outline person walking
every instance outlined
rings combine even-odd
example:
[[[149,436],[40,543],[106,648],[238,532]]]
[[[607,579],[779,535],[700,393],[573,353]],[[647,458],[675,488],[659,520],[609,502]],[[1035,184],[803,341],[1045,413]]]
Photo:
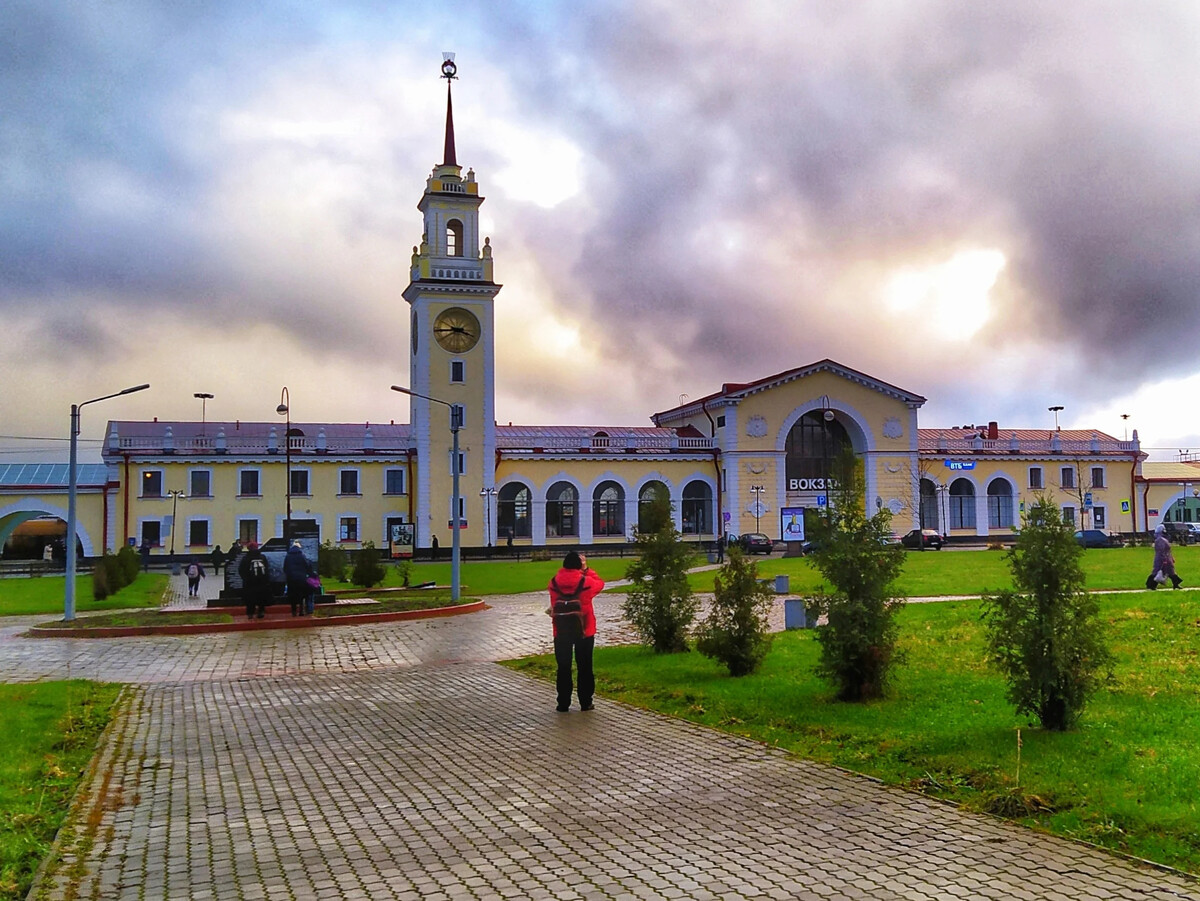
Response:
[[[550,606],[546,611],[552,620],[557,673],[557,712],[569,712],[572,690],[572,656],[578,671],[578,695],[581,711],[592,711],[595,686],[593,661],[596,627],[593,599],[606,585],[595,571],[588,568],[585,555],[572,551],[566,554],[562,567],[549,583]]]
[[[308,600],[311,589],[307,580],[315,574],[303,551],[300,541],[294,541],[287,551],[283,565],[283,571],[286,584],[286,591],[293,616],[308,615]]]
[[[1155,552],[1154,562],[1152,570],[1146,581],[1146,587],[1151,590],[1155,590],[1168,578],[1172,581],[1174,589],[1179,589],[1183,581],[1175,572],[1175,562],[1170,543],[1165,534],[1165,527],[1162,523],[1155,528],[1154,548]],[[1157,579],[1160,573],[1165,577],[1161,580]]]
[[[210,556],[211,562],[213,567],[214,575],[219,574],[221,565],[225,562],[225,555],[218,543],[214,548]]]
[[[431,536],[431,559],[435,561],[438,559],[439,549],[439,541],[436,535]]]
[[[201,563],[194,561],[187,565],[185,572],[188,582],[188,597],[198,597],[198,590],[201,579],[205,578],[205,573]]]
[[[151,546],[144,538],[140,548],[140,554],[144,572],[148,572],[151,558]]]
[[[269,563],[255,541],[250,541],[246,552],[239,563],[238,572],[243,584],[242,594],[246,607],[247,618],[264,618],[266,608],[271,598],[271,589]]]

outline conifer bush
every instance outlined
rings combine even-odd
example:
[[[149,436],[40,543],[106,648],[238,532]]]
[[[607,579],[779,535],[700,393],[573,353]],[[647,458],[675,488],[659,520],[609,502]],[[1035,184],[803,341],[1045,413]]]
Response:
[[[714,599],[710,613],[697,630],[696,647],[705,656],[717,660],[726,666],[732,676],[745,676],[755,671],[767,654],[771,643],[768,619],[773,603],[773,593],[759,581],[757,564],[744,555],[740,548],[731,547],[726,562],[714,579]]]
[[[1043,495],[1027,511],[1016,544],[1007,554],[1016,590],[1007,589],[983,596],[983,619],[989,655],[1008,683],[1008,697],[1019,713],[1035,716],[1046,730],[1064,731],[1076,724],[1088,701],[1106,678],[1112,663],[1095,599],[1084,589],[1085,579],[1081,563],[1083,550],[1074,539],[1074,525],[1065,522],[1055,502]]]
[[[643,519],[647,530],[638,532],[635,543],[638,556],[626,571],[626,577],[633,583],[622,607],[623,615],[632,625],[643,643],[653,648],[657,654],[688,651],[688,635],[699,607],[687,579],[687,572],[695,558],[694,550],[682,541],[682,536],[674,527],[670,500],[664,491],[659,490],[652,501],[643,505]]]
[[[386,575],[386,571],[374,542],[367,541],[355,556],[355,561],[351,575],[351,582],[359,587],[371,588],[383,582]]]
[[[321,578],[344,582],[349,563],[346,551],[340,547],[333,544],[331,540],[327,539],[318,547],[318,573]]]
[[[904,566],[904,548],[887,544],[892,514],[885,508],[869,517],[864,507],[865,485],[862,462],[849,450],[834,463],[836,486],[830,493],[830,504],[820,516],[813,531],[819,549],[813,552],[812,562],[833,587],[812,599],[816,614],[827,617],[827,624],[816,630],[821,652],[816,672],[834,685],[839,700],[860,701],[883,696],[892,666],[902,659],[896,648],[898,630],[895,617],[906,601],[893,587]]]
[[[136,549],[126,544],[120,548],[116,556],[121,568],[123,585],[131,584],[136,580],[141,568],[139,555]]]

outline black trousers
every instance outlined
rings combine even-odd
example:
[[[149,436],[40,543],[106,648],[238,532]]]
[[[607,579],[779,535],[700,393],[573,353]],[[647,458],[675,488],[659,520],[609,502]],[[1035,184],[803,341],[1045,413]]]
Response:
[[[554,642],[557,670],[556,686],[558,707],[564,710],[570,707],[572,688],[572,655],[574,657],[578,672],[578,695],[581,707],[587,707],[592,704],[595,687],[593,666],[594,636],[573,639],[569,637],[556,636]]]

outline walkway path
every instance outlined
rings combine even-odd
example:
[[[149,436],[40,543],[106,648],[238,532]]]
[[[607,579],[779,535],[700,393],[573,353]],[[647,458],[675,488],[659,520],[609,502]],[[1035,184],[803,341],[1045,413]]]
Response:
[[[136,683],[108,734],[62,849],[67,864],[43,879],[33,897],[52,899],[436,899],[845,898],[1198,899],[1200,888],[1191,880],[979,816],[715,732],[600,699],[592,713],[556,714],[551,689],[490,661],[548,649],[541,596],[491,598],[492,609],[467,616],[365,627],[113,640],[21,639],[16,621],[0,628],[0,681],[83,676]],[[602,635],[621,635],[617,597],[599,601]]]

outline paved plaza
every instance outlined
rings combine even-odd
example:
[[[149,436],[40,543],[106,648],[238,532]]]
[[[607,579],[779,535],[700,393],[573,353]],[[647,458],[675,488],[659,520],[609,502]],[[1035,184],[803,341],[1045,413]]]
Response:
[[[493,661],[550,649],[543,597],[490,598],[491,610],[457,617],[361,626],[199,636],[80,640],[20,638],[30,620],[6,620],[0,632],[0,681],[82,677],[131,683],[62,839],[63,864],[37,884],[32,897],[50,899],[735,899],[1200,899],[1200,887],[1190,879],[980,816],[716,732],[598,698],[595,712],[556,714],[552,687],[507,670]],[[629,636],[618,617],[619,597],[601,596],[597,603],[602,636]]]

